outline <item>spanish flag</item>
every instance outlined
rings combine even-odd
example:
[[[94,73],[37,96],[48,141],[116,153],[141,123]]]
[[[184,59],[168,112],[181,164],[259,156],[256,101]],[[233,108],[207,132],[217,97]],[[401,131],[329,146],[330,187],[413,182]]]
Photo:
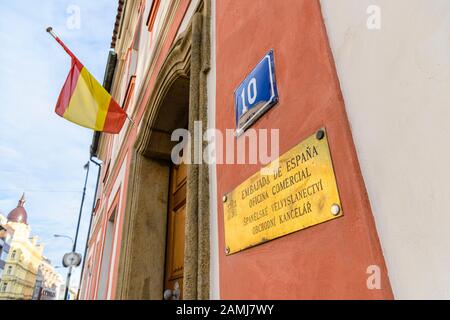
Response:
[[[56,106],[55,111],[58,115],[72,122],[84,127],[99,131],[115,134],[119,133],[127,117],[126,113],[110,95],[106,90],[90,73],[75,56],[53,32],[50,27],[47,30],[65,50],[72,59],[71,68],[68,76],[59,96]]]

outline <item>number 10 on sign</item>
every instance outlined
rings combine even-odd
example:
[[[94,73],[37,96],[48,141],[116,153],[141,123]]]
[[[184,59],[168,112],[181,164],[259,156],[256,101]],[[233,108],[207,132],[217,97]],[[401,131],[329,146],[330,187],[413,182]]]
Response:
[[[270,50],[264,57],[241,83],[235,91],[235,96],[236,134],[239,136],[259,118],[264,113],[278,102],[278,94],[275,76],[274,59],[273,50]]]

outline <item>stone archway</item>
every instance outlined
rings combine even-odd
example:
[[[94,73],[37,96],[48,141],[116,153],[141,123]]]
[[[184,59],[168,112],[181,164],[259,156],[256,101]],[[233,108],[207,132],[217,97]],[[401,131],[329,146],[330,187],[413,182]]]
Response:
[[[157,80],[141,123],[137,139],[132,151],[132,155],[119,263],[116,299],[162,299],[163,289],[167,215],[167,207],[169,184],[170,154],[174,144],[170,139],[173,129],[182,128],[187,122],[189,130],[193,133],[194,121],[203,121],[206,125],[206,76],[209,70],[209,57],[210,51],[209,30],[210,12],[209,1],[201,1],[187,29],[174,43],[158,75]],[[184,299],[207,299],[209,295],[209,214],[208,168],[206,164],[188,166],[187,179],[187,200],[185,232]]]

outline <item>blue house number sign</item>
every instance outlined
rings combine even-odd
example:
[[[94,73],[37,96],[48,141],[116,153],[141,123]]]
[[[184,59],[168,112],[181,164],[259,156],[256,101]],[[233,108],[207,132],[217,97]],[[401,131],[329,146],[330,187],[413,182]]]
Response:
[[[235,103],[236,125],[237,130],[235,135],[239,136],[259,118],[264,113],[278,102],[278,94],[275,76],[273,50],[270,50],[244,80],[235,91]]]

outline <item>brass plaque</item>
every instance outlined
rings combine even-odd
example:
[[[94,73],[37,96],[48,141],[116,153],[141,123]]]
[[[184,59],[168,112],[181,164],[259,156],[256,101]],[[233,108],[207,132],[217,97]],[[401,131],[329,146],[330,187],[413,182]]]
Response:
[[[339,217],[343,215],[325,128],[320,130],[269,164],[223,197],[226,253],[228,255],[271,240]]]

